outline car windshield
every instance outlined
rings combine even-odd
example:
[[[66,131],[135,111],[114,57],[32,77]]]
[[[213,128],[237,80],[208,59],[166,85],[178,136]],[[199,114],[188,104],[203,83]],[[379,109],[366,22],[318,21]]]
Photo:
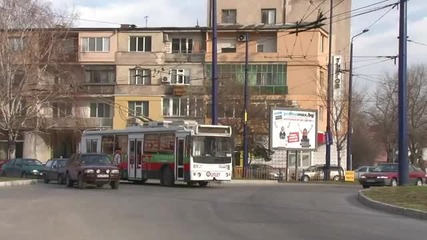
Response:
[[[112,163],[110,158],[106,155],[85,155],[81,156],[81,161],[82,165],[111,165]]]
[[[232,147],[231,138],[223,137],[203,137],[199,136],[201,137],[194,137],[193,156],[202,156],[225,157],[231,157],[232,155]]]
[[[22,160],[22,165],[27,166],[41,166],[44,164],[40,162],[41,161],[30,159],[24,159],[26,160]]]
[[[311,172],[316,171],[321,169],[321,166],[311,166],[305,170],[308,172]]]
[[[396,164],[383,164],[379,165],[371,171],[374,172],[397,172],[398,170],[398,165]]]

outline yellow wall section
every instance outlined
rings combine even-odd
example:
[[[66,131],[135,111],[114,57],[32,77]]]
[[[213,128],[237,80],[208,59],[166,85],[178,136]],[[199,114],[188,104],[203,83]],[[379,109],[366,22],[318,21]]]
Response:
[[[126,122],[128,118],[128,101],[149,101],[149,115],[148,117],[153,119],[159,121],[163,120],[162,107],[162,97],[159,96],[151,97],[127,96],[122,96],[118,97],[115,97],[115,105],[113,123],[113,129],[121,129],[126,128]]]

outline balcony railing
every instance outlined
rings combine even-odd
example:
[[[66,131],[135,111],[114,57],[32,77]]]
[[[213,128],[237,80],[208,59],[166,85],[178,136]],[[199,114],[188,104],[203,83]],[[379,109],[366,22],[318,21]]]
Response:
[[[197,52],[199,53],[170,53],[166,54],[165,59],[166,62],[203,62],[205,59],[205,53]]]
[[[110,83],[108,83],[104,84],[106,85],[85,83],[79,86],[79,93],[82,94],[89,94],[87,95],[94,94],[114,94],[114,84]]]

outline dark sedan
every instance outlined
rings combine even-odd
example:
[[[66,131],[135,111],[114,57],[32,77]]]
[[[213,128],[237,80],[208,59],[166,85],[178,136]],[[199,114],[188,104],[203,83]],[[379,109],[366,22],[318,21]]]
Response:
[[[1,171],[2,176],[14,177],[29,178],[42,178],[43,163],[35,159],[28,159],[16,158],[18,159],[13,159],[8,161],[3,164],[2,169],[2,173]]]
[[[68,160],[67,158],[60,158],[58,159],[51,159],[47,161],[43,170],[43,179],[45,183],[48,183],[53,180],[58,182],[60,184],[65,184],[65,168],[64,168]]]

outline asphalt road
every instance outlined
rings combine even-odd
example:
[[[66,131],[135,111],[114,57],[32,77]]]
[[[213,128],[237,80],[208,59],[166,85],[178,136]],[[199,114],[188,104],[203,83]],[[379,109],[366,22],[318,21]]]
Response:
[[[106,187],[102,189],[68,189],[63,186],[41,183],[37,185],[28,186],[0,188],[0,240],[52,240],[56,239],[67,240],[131,240],[135,239],[152,240],[174,239],[179,240],[219,240],[236,239],[240,240],[283,239],[289,240],[310,239],[316,240],[383,239],[391,240],[412,239],[424,239],[427,232],[427,222],[383,213],[363,206],[356,201],[358,186],[294,185],[268,185],[260,186],[223,185],[204,188],[192,187],[182,187],[168,188],[155,185],[139,185],[121,184],[119,190],[112,190]]]

